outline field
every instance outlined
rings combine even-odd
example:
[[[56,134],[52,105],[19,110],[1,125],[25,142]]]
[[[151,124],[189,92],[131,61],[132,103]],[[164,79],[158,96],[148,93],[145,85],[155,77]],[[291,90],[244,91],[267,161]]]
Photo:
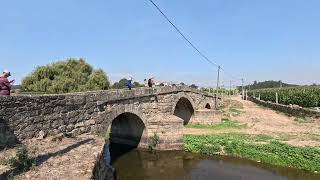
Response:
[[[209,155],[221,155],[245,158],[255,161],[270,164],[287,167],[291,167],[312,172],[320,172],[320,123],[319,119],[311,119],[295,117],[290,117],[285,114],[257,105],[249,101],[242,101],[238,97],[232,99],[229,104],[223,108],[224,116],[220,124],[212,125],[190,125],[186,126],[184,133],[185,150],[191,152]]]
[[[316,107],[320,107],[320,87],[318,86],[302,86],[300,87],[293,87],[279,88],[259,89],[250,91],[248,95],[258,97],[259,97],[260,94],[260,99],[266,101],[276,102],[276,93],[278,93],[278,102],[281,104],[290,105],[290,104],[294,105],[298,105],[302,107],[308,107],[306,108]]]

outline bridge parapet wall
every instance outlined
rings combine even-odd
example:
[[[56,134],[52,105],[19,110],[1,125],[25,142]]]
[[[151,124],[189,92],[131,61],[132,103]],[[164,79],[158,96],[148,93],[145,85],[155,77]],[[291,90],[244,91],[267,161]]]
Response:
[[[205,94],[198,90],[187,87],[163,87],[159,88],[145,88],[129,90],[117,90],[74,93],[51,95],[26,95],[6,97],[0,95],[0,147],[10,144],[14,141],[13,135],[19,141],[26,139],[42,136],[63,133],[74,135],[90,132],[101,132],[105,131],[105,126],[110,124],[115,116],[123,112],[131,112],[143,116],[144,122],[148,129],[148,120],[158,114],[167,116],[172,115],[172,110],[175,105],[173,101],[181,96],[187,96],[191,98],[195,105],[195,109],[202,108],[203,104],[210,101],[212,104],[214,96],[209,94]],[[169,124],[164,124],[163,127],[167,128]]]

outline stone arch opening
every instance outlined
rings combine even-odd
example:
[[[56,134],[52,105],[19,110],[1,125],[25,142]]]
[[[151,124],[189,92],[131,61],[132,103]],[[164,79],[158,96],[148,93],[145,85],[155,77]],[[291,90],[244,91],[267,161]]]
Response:
[[[179,117],[184,120],[183,124],[186,125],[190,122],[191,119],[194,114],[194,109],[192,103],[187,98],[183,97],[181,98],[180,98],[175,107],[174,111],[174,115]]]
[[[211,106],[208,102],[205,106],[206,109],[211,109]]]
[[[145,125],[143,121],[138,115],[131,113],[126,112],[119,115],[112,121],[110,129],[109,139],[110,143],[120,144],[125,145],[131,146],[135,148],[137,148],[143,138],[143,136],[145,129]]]
[[[146,128],[144,123],[142,119],[137,115],[133,113],[126,112],[119,115],[111,121],[111,126],[110,124],[106,133],[106,142],[104,150],[104,157],[108,164],[114,164],[120,157],[136,148],[146,148],[147,143],[146,132]]]

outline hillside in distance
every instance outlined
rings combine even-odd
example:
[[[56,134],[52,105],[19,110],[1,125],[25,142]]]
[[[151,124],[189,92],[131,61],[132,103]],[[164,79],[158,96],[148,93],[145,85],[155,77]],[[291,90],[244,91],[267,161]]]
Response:
[[[266,81],[260,82],[254,81],[253,84],[251,84],[244,87],[247,89],[253,90],[256,89],[261,89],[270,88],[287,87],[293,87],[298,86],[300,85],[292,84],[285,83],[281,81],[277,81],[269,80],[270,81]]]

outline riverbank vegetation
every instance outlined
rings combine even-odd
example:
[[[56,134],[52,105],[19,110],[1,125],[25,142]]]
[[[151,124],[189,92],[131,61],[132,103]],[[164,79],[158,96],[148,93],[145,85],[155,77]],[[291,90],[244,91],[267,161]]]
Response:
[[[199,153],[207,155],[224,155],[243,158],[249,159],[254,161],[266,163],[279,166],[290,167],[313,172],[320,172],[320,148],[312,147],[296,147],[282,143],[276,139],[271,136],[265,135],[254,135],[230,133],[224,134],[202,135],[185,135],[184,137],[185,151],[196,153]]]
[[[226,119],[222,119],[221,123],[217,124],[210,125],[198,124],[194,124],[186,125],[186,128],[203,129],[228,129],[232,128],[239,129],[244,128],[248,125],[244,124],[242,124],[236,121],[235,121],[225,118]]]

